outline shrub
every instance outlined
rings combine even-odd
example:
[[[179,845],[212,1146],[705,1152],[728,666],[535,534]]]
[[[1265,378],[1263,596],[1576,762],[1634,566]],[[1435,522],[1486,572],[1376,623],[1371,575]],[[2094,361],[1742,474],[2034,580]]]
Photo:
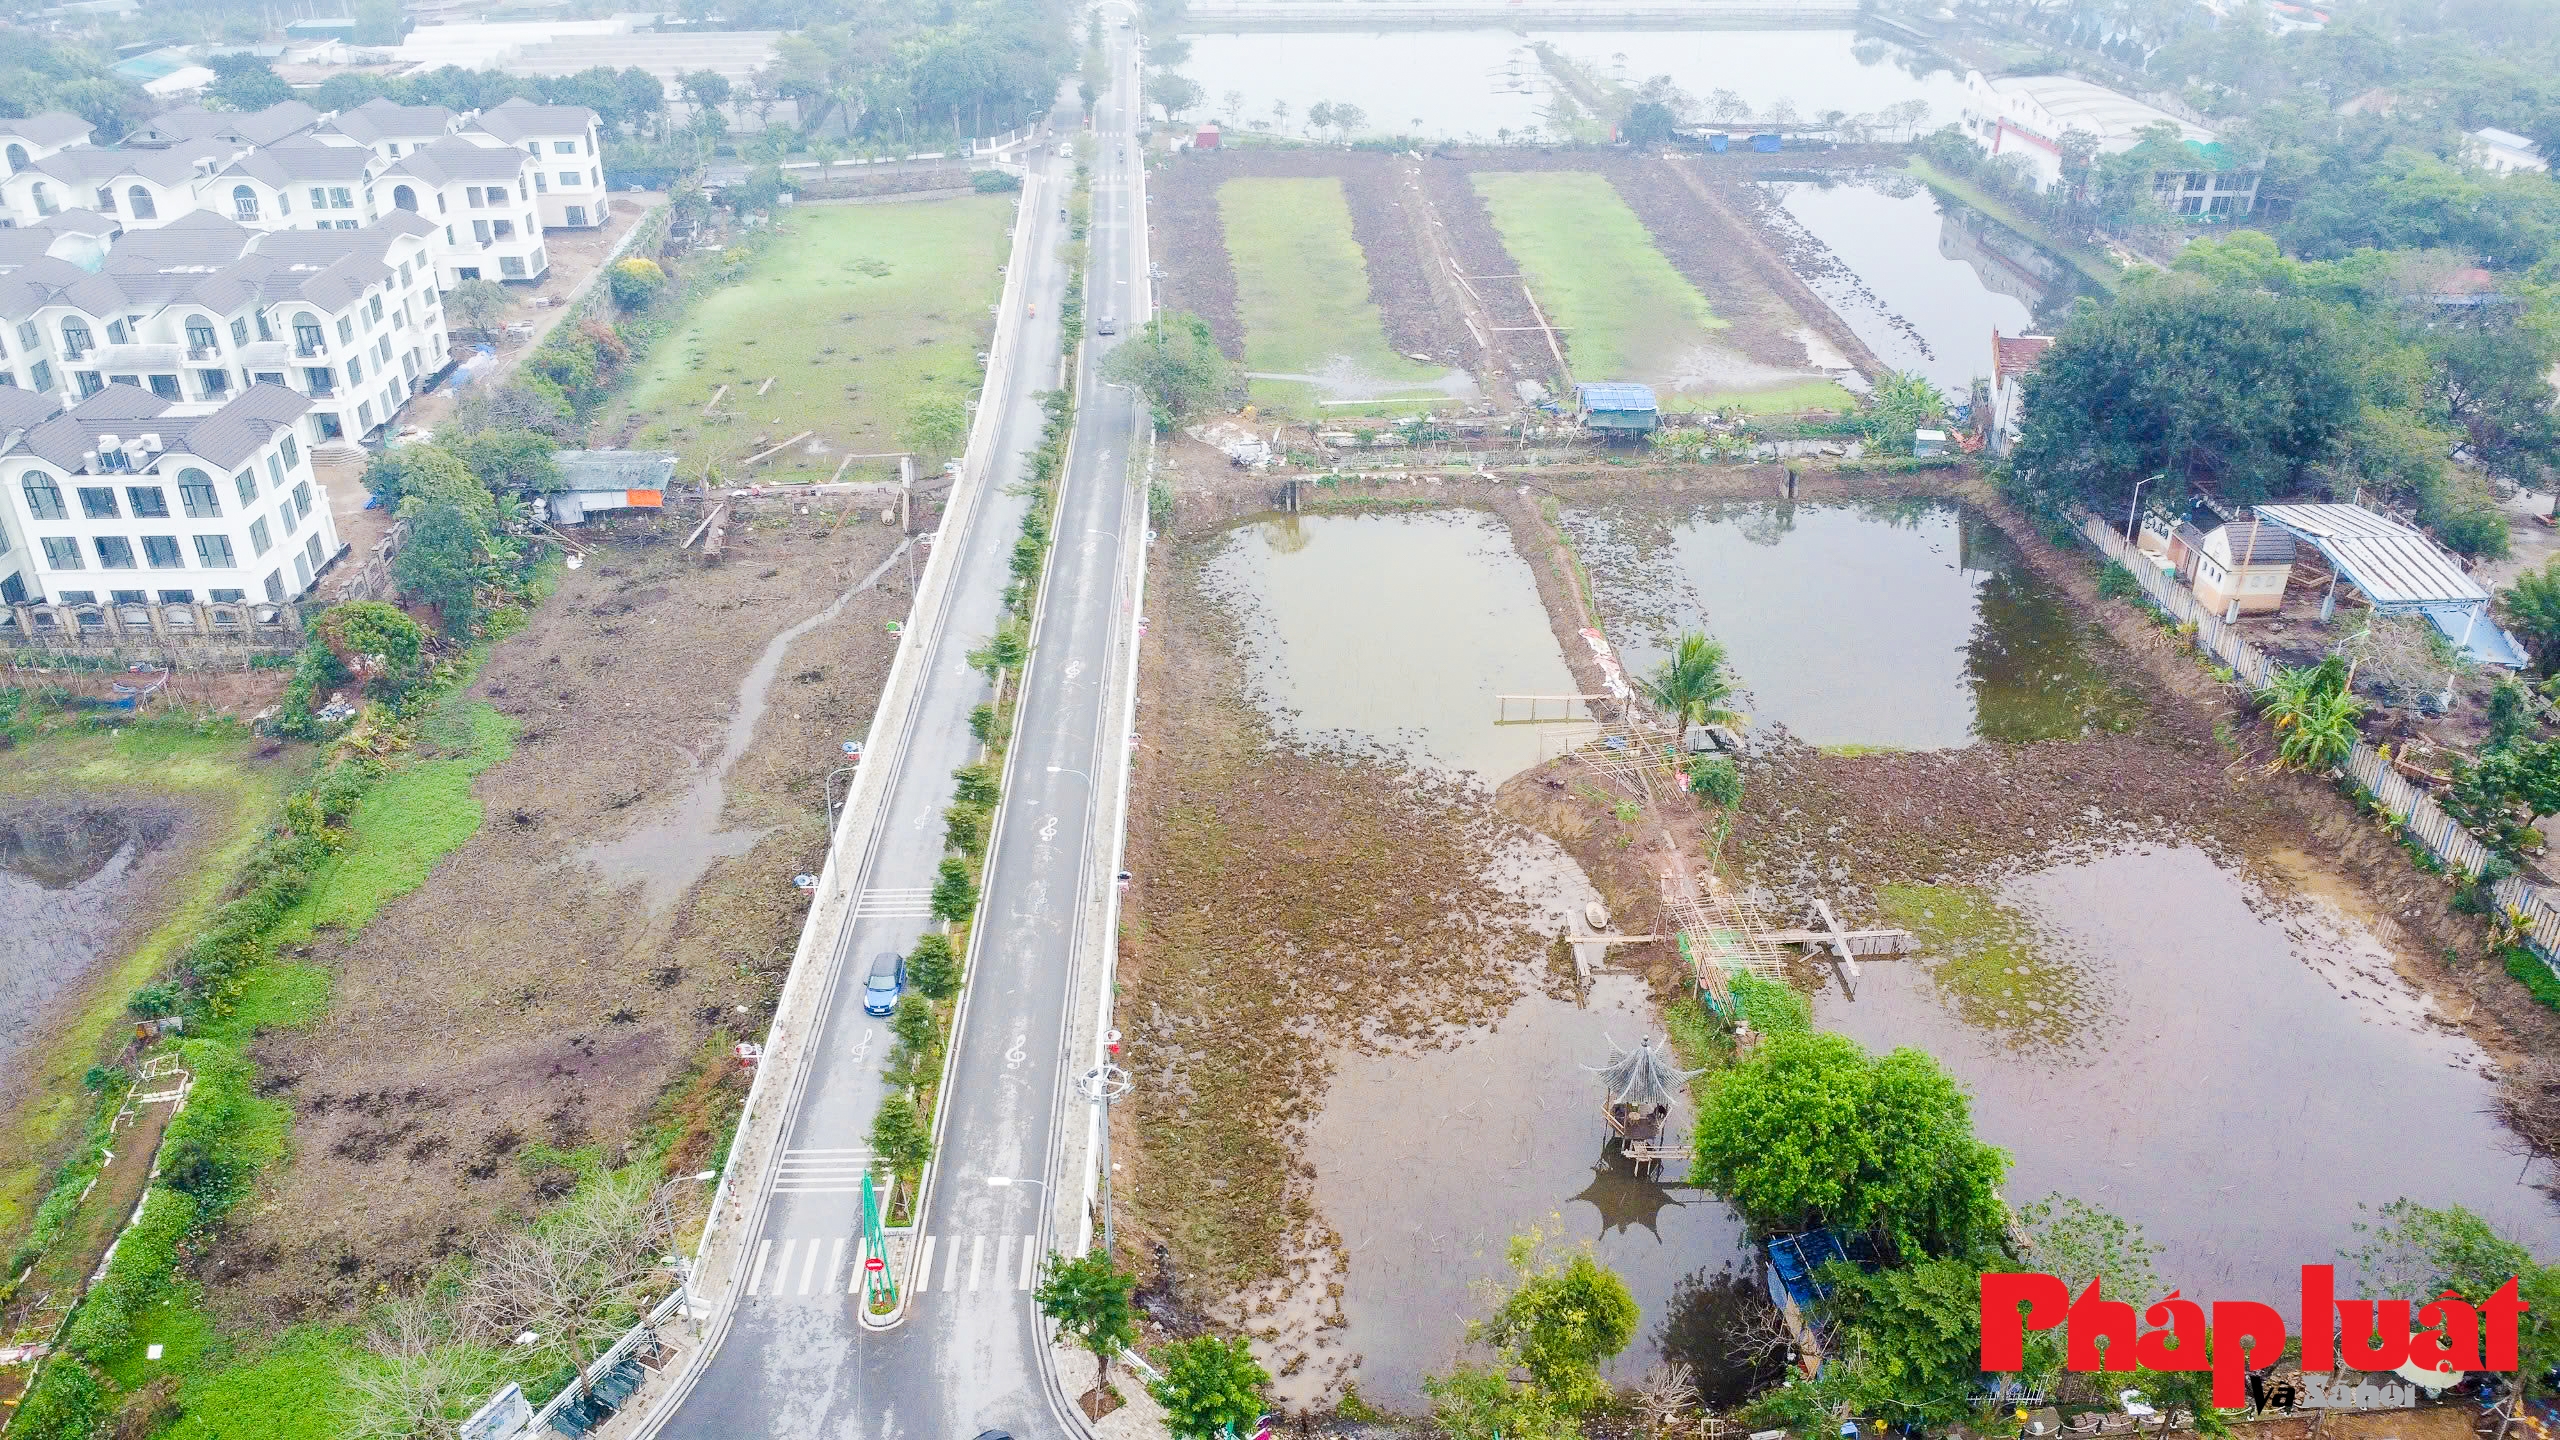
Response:
[[[948,936],[939,932],[929,932],[918,939],[909,957],[908,968],[910,981],[918,992],[934,1000],[946,1000],[958,990],[960,978],[960,961]]]
[[[64,1355],[45,1365],[35,1384],[18,1407],[11,1434],[22,1440],[89,1440],[112,1418],[113,1408],[105,1383],[95,1370],[76,1357]]]
[[[901,997],[891,1020],[891,1029],[897,1040],[910,1054],[920,1056],[929,1052],[936,1038],[935,1019],[930,1002],[918,994]]]
[[[1730,809],[1743,799],[1744,783],[1737,766],[1730,757],[1714,756],[1693,762],[1689,774],[1689,786],[1694,794],[1720,807]]]
[[[1740,1017],[1755,1030],[1765,1035],[1800,1033],[1811,1030],[1811,1006],[1808,998],[1788,984],[1746,973],[1738,973],[1732,977],[1731,990]]]
[[[2512,945],[2501,952],[2505,970],[2515,979],[2525,986],[2535,999],[2547,1007],[2560,1011],[2560,977],[2530,949],[2522,945]]]
[[[623,310],[634,311],[646,308],[664,288],[667,282],[665,272],[652,260],[642,257],[633,257],[617,263],[608,271],[608,283],[614,303]]]
[[[106,1275],[82,1302],[64,1338],[69,1347],[93,1358],[104,1358],[130,1343],[133,1319],[166,1289],[176,1271],[179,1244],[198,1220],[198,1205],[192,1197],[161,1184],[148,1191],[139,1219],[118,1238]]]
[[[2110,561],[2100,573],[2098,590],[2103,599],[2139,600],[2144,597],[2145,592],[2139,580],[2129,568],[2119,561]]]
[[[999,774],[990,764],[978,763],[953,771],[957,787],[956,798],[961,803],[992,809],[999,797]]]
[[[975,173],[972,178],[972,188],[979,194],[1013,193],[1022,188],[1020,179],[1006,172],[994,170],[986,170]]]

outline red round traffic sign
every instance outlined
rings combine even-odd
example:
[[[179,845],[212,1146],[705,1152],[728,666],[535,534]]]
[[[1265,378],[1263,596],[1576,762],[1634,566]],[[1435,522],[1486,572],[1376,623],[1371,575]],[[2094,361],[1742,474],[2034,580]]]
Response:
[[[885,1258],[874,1256],[865,1259],[865,1271],[876,1273],[886,1270]]]

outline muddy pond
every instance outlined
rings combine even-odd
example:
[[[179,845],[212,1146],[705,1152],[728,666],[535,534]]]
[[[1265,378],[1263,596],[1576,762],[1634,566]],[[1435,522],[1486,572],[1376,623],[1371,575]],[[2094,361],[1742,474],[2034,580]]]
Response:
[[[1887,915],[1922,938],[1922,957],[1864,965],[1852,1000],[1835,979],[1816,996],[1816,1023],[1880,1050],[1909,1044],[1936,1056],[1972,1094],[1976,1132],[2013,1155],[2007,1195],[2020,1204],[2060,1190],[2139,1222],[2159,1248],[2160,1282],[2196,1294],[2284,1299],[2297,1291],[2299,1265],[2329,1261],[2360,1243],[2352,1228],[2397,1197],[2468,1207],[2541,1255],[2560,1250],[2560,1216],[2514,1155],[2514,1140],[2494,1116],[2489,1060],[2398,973],[2352,897],[2307,893],[2279,855],[2254,877],[2194,846],[2152,846],[2059,858],[1991,887],[1889,887],[1880,898]]]
[[[1733,672],[1747,692],[1740,707],[1757,730],[1778,728],[1811,745],[1937,750],[1982,740],[2028,741],[2123,727],[2141,703],[2096,661],[2110,640],[2032,573],[2015,544],[1984,517],[1957,502],[1924,499],[1850,503],[1718,502],[1684,512],[1624,506],[1571,507],[1562,517],[1590,573],[1611,638],[1634,676],[1651,672],[1686,631],[1702,631],[1725,645]]]
[[[1236,626],[1249,695],[1282,739],[1312,748],[1391,759],[1415,766],[1472,773],[1489,787],[1541,761],[1541,729],[1494,724],[1500,694],[1571,694],[1577,687],[1556,646],[1530,569],[1499,520],[1478,511],[1452,510],[1404,515],[1272,515],[1237,526],[1214,546],[1203,577],[1204,590],[1226,607]]]
[[[1555,112],[1557,86],[1533,46],[1547,44],[1601,80],[1634,86],[1662,73],[1703,104],[1718,90],[1732,90],[1754,116],[1769,113],[1783,100],[1803,117],[1838,110],[1861,115],[1914,99],[1930,107],[1922,131],[1955,119],[1962,102],[1961,76],[1928,65],[1897,46],[1847,30],[1549,32],[1482,29],[1345,33],[1189,34],[1190,58],[1177,69],[1203,89],[1205,117],[1293,136],[1308,135],[1307,109],[1317,103],[1350,104],[1364,112],[1361,133],[1489,142],[1530,132],[1561,139]]]
[[[1886,365],[1929,377],[1952,401],[1962,402],[1974,377],[1991,375],[1991,334],[2054,333],[2088,283],[2066,262],[2019,233],[1971,208],[1948,201],[1905,175],[1883,174],[1842,181],[1782,181],[1768,186],[1779,201],[1772,222],[1786,242],[1789,264]]]
[[[159,856],[179,848],[187,828],[186,812],[170,805],[105,806],[83,803],[21,807],[0,813],[0,1069],[19,1074],[30,1047],[112,959],[112,946]]]

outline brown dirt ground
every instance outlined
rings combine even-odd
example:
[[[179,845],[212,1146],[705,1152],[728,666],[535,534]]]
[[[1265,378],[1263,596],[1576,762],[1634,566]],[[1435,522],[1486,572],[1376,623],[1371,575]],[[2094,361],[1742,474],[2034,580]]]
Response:
[[[679,1169],[705,1161],[739,1086],[721,1056],[729,1036],[760,1031],[794,951],[807,903],[789,877],[818,869],[826,842],[822,785],[843,737],[864,732],[895,645],[883,623],[906,613],[906,576],[898,569],[786,654],[754,740],[728,778],[723,824],[767,829],[746,856],[717,861],[684,896],[654,915],[633,888],[611,893],[562,858],[649,819],[691,780],[690,756],[716,756],[743,677],[772,636],[820,610],[892,551],[893,529],[775,504],[732,531],[727,555],[712,565],[676,548],[693,521],[675,512],[594,529],[587,559],[534,614],[531,629],[497,647],[470,691],[520,724],[515,753],[476,781],[484,825],[417,890],[391,904],[352,939],[323,935],[304,958],[334,972],[330,1024],[265,1034],[256,1047],[264,1089],[293,1105],[295,1160],[237,1220],[207,1265],[217,1303],[236,1322],[269,1326],[343,1310],[378,1284],[403,1282],[565,1189],[572,1174],[535,1148],[623,1150],[657,1111],[678,1134]]]

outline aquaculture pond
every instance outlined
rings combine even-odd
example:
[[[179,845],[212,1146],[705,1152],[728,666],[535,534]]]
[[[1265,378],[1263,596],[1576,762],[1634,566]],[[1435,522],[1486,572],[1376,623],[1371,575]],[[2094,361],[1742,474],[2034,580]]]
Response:
[[[1862,115],[1915,99],[1929,106],[1922,130],[1954,120],[1962,104],[1961,78],[1887,42],[1846,30],[1509,31],[1433,29],[1367,33],[1301,32],[1189,35],[1190,57],[1177,69],[1202,87],[1204,117],[1300,137],[1310,134],[1306,111],[1317,103],[1351,104],[1363,111],[1362,133],[1489,141],[1534,130],[1547,138],[1563,138],[1554,110],[1557,86],[1535,47],[1547,45],[1601,82],[1633,86],[1662,73],[1703,103],[1720,90],[1733,90],[1754,117],[1769,114],[1783,101],[1808,118],[1836,110]]]
[[[2007,1194],[2019,1203],[2062,1190],[2139,1222],[2160,1250],[2161,1281],[2191,1294],[2283,1300],[2297,1291],[2298,1265],[2328,1261],[2360,1243],[2352,1228],[2396,1197],[2468,1207],[2542,1255],[2560,1248],[2548,1166],[2520,1164],[2512,1137],[2490,1113],[2495,1095],[2486,1057],[2400,975],[2364,917],[2303,889],[2280,855],[2251,875],[2193,846],[2160,845],[2061,858],[1992,887],[1889,887],[1880,897],[1886,916],[1921,937],[1919,958],[1866,964],[1851,1000],[1834,980],[1816,999],[1816,1022],[1879,1049],[1909,1044],[1935,1055],[1972,1093],[1976,1131],[2014,1156]]]
[[[1963,400],[1974,377],[1991,375],[1991,334],[2052,333],[2086,283],[2069,264],[1998,221],[1940,196],[1907,176],[1882,174],[1841,181],[1787,181],[1770,185],[1779,198],[1777,226],[1789,235],[1788,264],[1889,367],[1923,373],[1953,400]]]
[[[162,805],[105,806],[85,804],[18,809],[0,816],[0,1068],[15,1068],[44,1027],[57,1019],[56,1008],[99,972],[118,930],[131,911],[147,861],[179,837],[187,822],[183,811]]]
[[[1626,1280],[1642,1313],[1637,1339],[1614,1363],[1615,1379],[1632,1380],[1667,1350],[1694,1365],[1710,1390],[1732,1382],[1719,1333],[1736,1302],[1735,1282],[1757,1286],[1734,1212],[1714,1196],[1677,1182],[1640,1178],[1603,1145],[1599,1082],[1588,1070],[1652,1029],[1652,1003],[1639,981],[1602,973],[1583,1006],[1533,992],[1497,1021],[1448,1049],[1342,1060],[1309,1136],[1319,1205],[1348,1252],[1342,1341],[1363,1358],[1353,1378],[1363,1401],[1406,1413],[1428,1409],[1420,1379],[1449,1369],[1469,1320],[1486,1314],[1483,1290],[1505,1279],[1505,1244],[1533,1227],[1561,1248],[1592,1241],[1598,1258]],[[1685,1106],[1672,1117],[1684,1131],[1691,1118]]]
[[[1297,743],[1447,771],[1471,771],[1490,786],[1540,761],[1540,727],[1496,727],[1497,695],[1569,694],[1576,688],[1554,640],[1529,567],[1498,520],[1481,512],[1452,510],[1402,515],[1272,515],[1237,526],[1218,542],[1203,577],[1204,590],[1224,604],[1235,625],[1249,695],[1280,735]]]
[[[1746,696],[1741,706],[1757,730],[1779,727],[1810,745],[1943,749],[1979,740],[2030,741],[2124,727],[2141,703],[2097,661],[2113,642],[2030,571],[2016,545],[1982,515],[1956,502],[1922,499],[1857,503],[1717,502],[1686,511],[1621,505],[1568,508],[1562,518],[1588,568],[1611,636],[1633,674],[1649,673],[1684,631],[1703,631],[1724,644]]]

